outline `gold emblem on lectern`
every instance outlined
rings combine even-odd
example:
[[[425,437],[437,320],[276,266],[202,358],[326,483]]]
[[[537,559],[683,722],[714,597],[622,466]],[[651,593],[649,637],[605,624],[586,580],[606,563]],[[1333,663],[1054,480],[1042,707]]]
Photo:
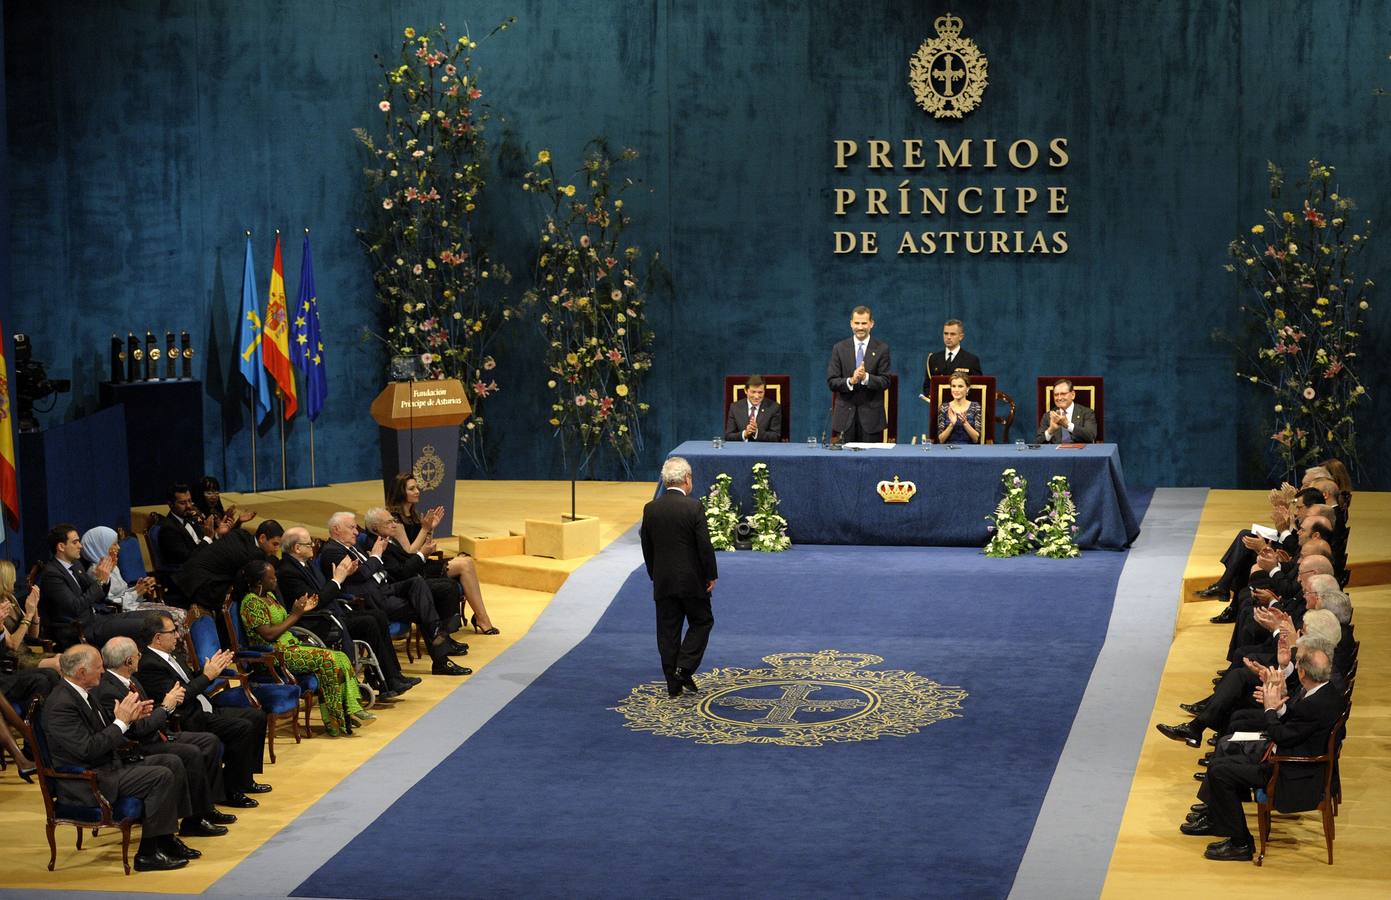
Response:
[[[899,476],[894,476],[893,481],[883,480],[878,483],[877,492],[886,503],[908,503],[916,493],[917,488],[913,481],[900,481]]]
[[[441,484],[444,476],[444,467],[442,459],[438,456],[433,445],[427,445],[423,447],[421,455],[413,462],[412,472],[422,492],[433,490]]]
[[[614,710],[625,716],[627,728],[714,745],[756,744],[789,747],[809,747],[911,735],[939,721],[962,717],[961,704],[969,694],[958,686],[943,685],[912,671],[871,669],[885,660],[869,653],[848,653],[830,649],[821,651],[777,653],[762,658],[768,668],[718,668],[699,674],[699,694],[670,699],[665,681],[638,685]]]
[[[987,84],[988,61],[971,39],[959,36],[964,24],[959,17],[949,13],[933,21],[938,34],[936,39],[924,41],[910,60],[909,84],[919,105],[937,118],[959,118],[978,107]]]

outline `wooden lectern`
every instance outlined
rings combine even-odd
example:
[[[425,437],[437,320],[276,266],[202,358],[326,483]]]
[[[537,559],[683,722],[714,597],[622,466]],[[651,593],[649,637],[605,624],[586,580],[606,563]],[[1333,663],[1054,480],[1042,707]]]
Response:
[[[421,511],[440,506],[444,507],[444,517],[435,531],[436,538],[453,535],[452,520],[459,445],[459,427],[472,412],[463,384],[456,379],[392,382],[372,402],[370,411],[379,428],[384,493],[399,472],[412,472],[422,493],[416,508]]]

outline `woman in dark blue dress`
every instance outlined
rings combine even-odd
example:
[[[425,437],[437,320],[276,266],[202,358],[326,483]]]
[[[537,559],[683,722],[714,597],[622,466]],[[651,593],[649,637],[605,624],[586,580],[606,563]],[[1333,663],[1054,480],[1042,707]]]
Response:
[[[968,374],[956,373],[950,378],[950,388],[952,399],[939,408],[937,424],[937,439],[939,443],[981,443],[981,408],[979,404],[967,398],[970,382]]]

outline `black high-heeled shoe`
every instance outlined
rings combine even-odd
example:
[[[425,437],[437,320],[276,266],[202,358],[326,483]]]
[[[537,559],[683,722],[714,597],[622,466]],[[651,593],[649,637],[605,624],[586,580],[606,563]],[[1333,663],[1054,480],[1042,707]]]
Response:
[[[34,783],[33,777],[37,771],[36,767],[31,767],[29,768],[17,768],[17,773],[25,782],[32,784]]]
[[[485,630],[477,624],[477,617],[475,613],[471,618],[470,622],[476,633],[487,635],[495,635],[500,634],[499,628],[491,627]]]

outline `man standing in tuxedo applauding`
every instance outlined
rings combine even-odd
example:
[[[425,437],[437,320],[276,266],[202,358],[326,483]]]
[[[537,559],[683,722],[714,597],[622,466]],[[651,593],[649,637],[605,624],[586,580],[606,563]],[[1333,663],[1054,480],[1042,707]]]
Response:
[[[839,432],[841,442],[880,442],[887,423],[883,401],[884,391],[888,389],[891,365],[889,345],[870,336],[874,325],[871,310],[866,306],[856,306],[850,322],[853,336],[834,345],[827,371],[828,386],[833,393],[832,429]]]
[[[710,603],[717,577],[717,565],[701,503],[691,497],[692,475],[689,463],[681,457],[671,457],[662,466],[663,494],[644,506],[640,536],[645,566],[653,584],[658,649],[669,695],[674,698],[685,692],[699,693],[692,674],[699,668],[714,621]],[[681,634],[683,621],[689,624],[684,639]]]
[[[975,376],[983,374],[980,361],[977,356],[961,347],[961,343],[964,336],[964,327],[960,319],[949,319],[944,323],[943,330],[944,350],[929,354],[926,363],[922,395],[931,397],[931,378],[938,376],[945,376],[960,372]]]

